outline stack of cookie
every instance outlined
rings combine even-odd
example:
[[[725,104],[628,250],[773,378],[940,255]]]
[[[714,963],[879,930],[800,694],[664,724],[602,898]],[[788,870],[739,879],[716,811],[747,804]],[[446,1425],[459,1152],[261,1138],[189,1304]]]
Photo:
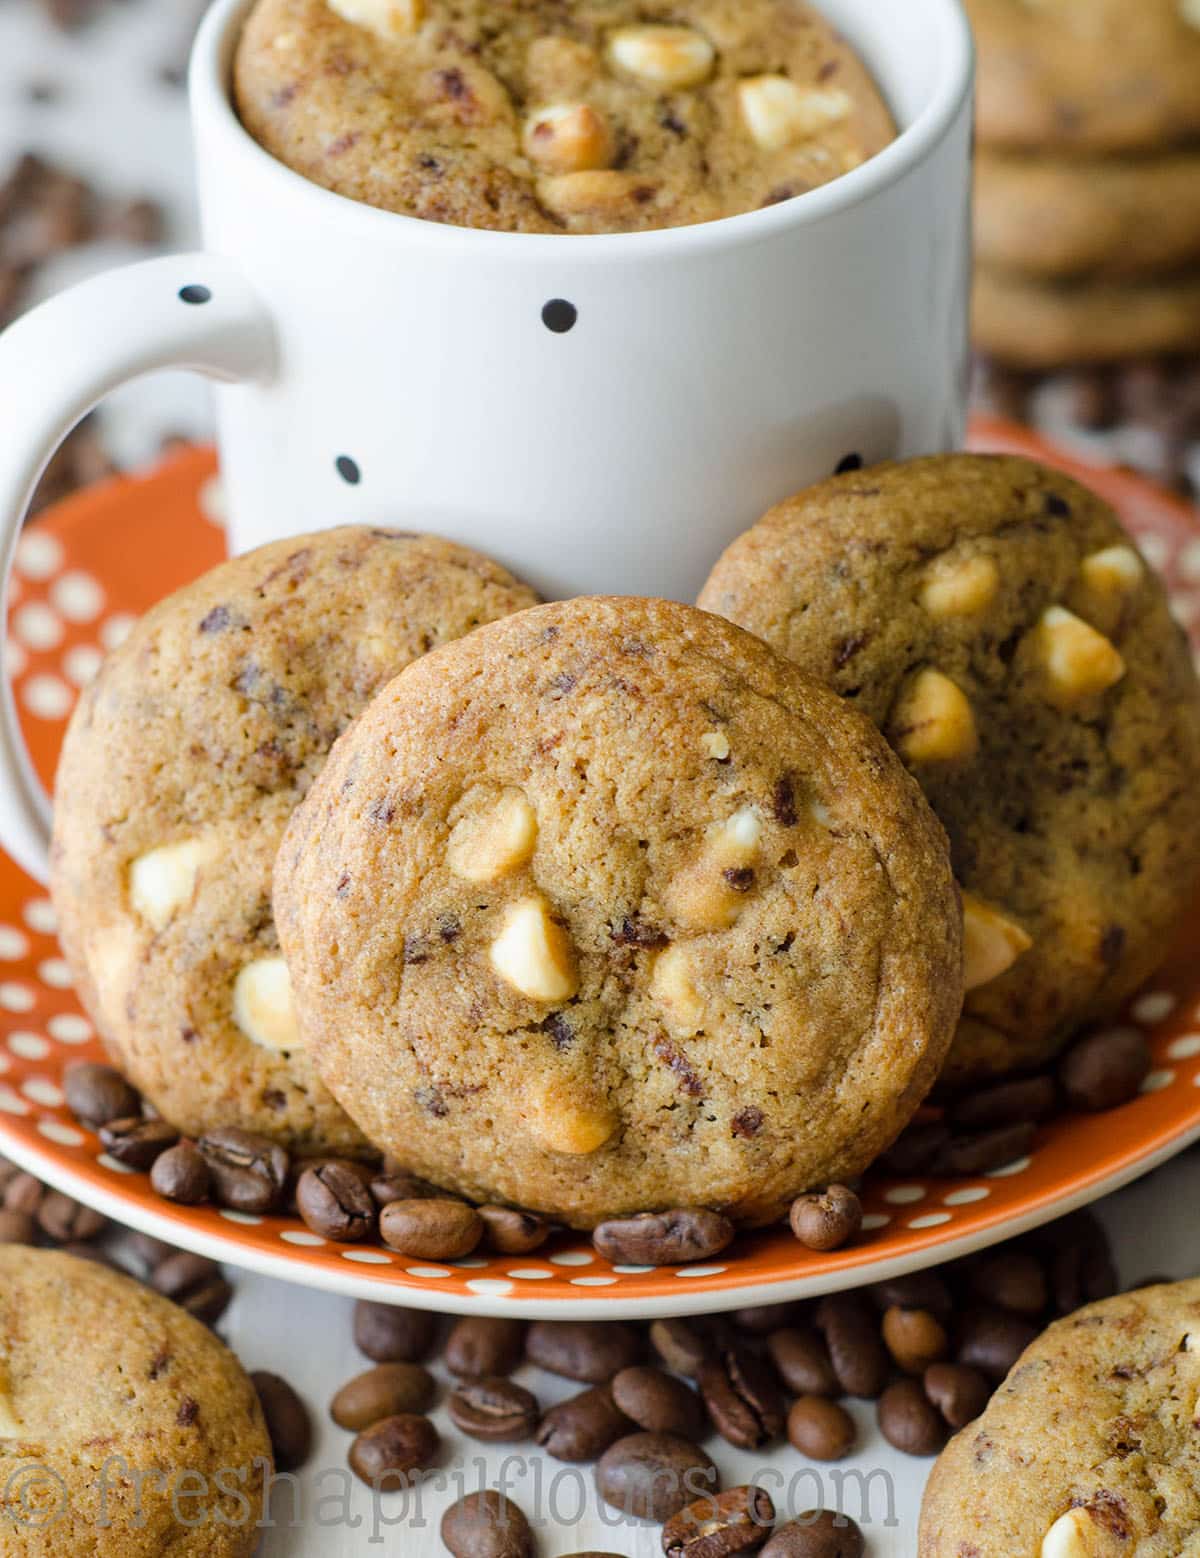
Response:
[[[1002,363],[1029,370],[1193,353],[1200,349],[1200,2],[1191,0],[966,0],[979,47],[978,168],[976,203],[977,266],[974,332],[979,348]]]

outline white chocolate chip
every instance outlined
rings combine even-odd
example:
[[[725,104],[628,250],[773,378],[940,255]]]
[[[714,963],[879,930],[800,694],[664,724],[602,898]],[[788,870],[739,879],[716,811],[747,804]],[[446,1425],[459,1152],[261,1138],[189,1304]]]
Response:
[[[682,927],[698,930],[726,929],[736,922],[754,885],[753,865],[756,860],[762,833],[762,821],[752,807],[743,807],[726,820],[709,826],[699,857],[683,870],[668,886],[664,897],[667,911]]]
[[[963,692],[948,676],[927,667],[916,674],[900,697],[889,722],[889,733],[896,748],[906,762],[918,764],[968,759],[978,751],[978,736],[970,703]]]
[[[529,116],[524,128],[523,145],[526,156],[541,168],[553,173],[570,173],[605,169],[611,164],[614,153],[614,142],[606,119],[588,104],[556,104],[540,109]]]
[[[701,744],[709,757],[721,763],[730,757],[730,747],[727,735],[722,731],[718,730],[705,733],[701,738]]]
[[[618,29],[611,34],[608,41],[609,61],[618,71],[653,89],[670,91],[694,87],[707,80],[715,64],[715,50],[707,37],[691,28],[679,26],[651,25],[635,25]]]
[[[964,558],[944,557],[933,564],[928,571],[920,595],[921,604],[930,615],[939,618],[978,614],[985,609],[995,597],[999,584],[999,571],[994,560],[984,555]]]
[[[1187,1333],[1183,1339],[1182,1350],[1185,1352],[1194,1354],[1200,1351],[1200,1333]]]
[[[969,991],[989,983],[1009,969],[1025,951],[1032,947],[1033,941],[1021,927],[975,895],[965,891],[962,895],[964,927],[964,988]]]
[[[704,1027],[706,1011],[704,1002],[696,988],[690,956],[685,947],[676,945],[667,948],[655,959],[651,975],[650,990],[652,998],[664,1009],[667,1026],[673,1035],[683,1038],[692,1037]]]
[[[566,931],[550,917],[543,899],[532,897],[513,903],[506,912],[502,929],[490,948],[491,965],[503,980],[527,998],[544,1003],[564,1001],[573,996],[578,988],[578,975],[573,948]]]
[[[169,922],[176,911],[192,899],[199,869],[217,855],[216,841],[191,838],[152,850],[134,860],[130,869],[130,899],[133,909],[157,931],[161,931]]]
[[[245,1036],[263,1048],[276,1051],[289,1051],[302,1047],[289,972],[283,957],[271,957],[256,960],[244,966],[235,979],[233,990],[233,1014],[235,1022]]]
[[[1097,1522],[1085,1506],[1069,1510],[1057,1519],[1045,1534],[1040,1549],[1040,1558],[1120,1558],[1131,1551],[1131,1544],[1115,1535]]]
[[[752,863],[762,836],[762,823],[758,814],[752,807],[743,807],[733,814],[726,822],[710,826],[708,833],[709,845],[721,866],[748,866]]]
[[[425,14],[425,0],[329,0],[330,7],[346,21],[369,30],[385,40],[394,40],[413,35],[422,24]]]
[[[601,216],[623,210],[631,200],[635,188],[647,187],[644,181],[625,171],[599,169],[592,171],[565,173],[539,179],[536,186],[537,198],[546,209],[561,217],[594,215]]]
[[[600,1100],[566,1091],[555,1082],[546,1082],[532,1090],[529,1100],[530,1130],[547,1151],[580,1157],[596,1151],[612,1138],[620,1124],[617,1115]]]
[[[1144,574],[1144,565],[1137,551],[1129,545],[1115,545],[1090,555],[1081,563],[1081,573],[1087,587],[1103,597],[1123,596],[1137,588]]]
[[[518,788],[510,787],[502,790],[493,804],[481,811],[460,818],[451,834],[447,855],[448,866],[457,877],[475,883],[489,883],[500,879],[523,867],[534,854],[538,833],[536,813],[526,797]]]
[[[1180,15],[1185,24],[1200,30],[1200,0],[1180,0],[1179,7]]]
[[[783,75],[763,75],[742,80],[737,89],[739,109],[747,129],[759,148],[768,152],[774,152],[812,137],[847,118],[854,108],[851,100],[843,91],[801,86]]]
[[[1121,680],[1127,670],[1122,657],[1111,642],[1087,623],[1061,606],[1052,606],[1045,611],[1035,632],[1034,646],[1035,654],[1045,673],[1049,700],[1056,707],[1067,711],[1089,697],[1103,692]]]

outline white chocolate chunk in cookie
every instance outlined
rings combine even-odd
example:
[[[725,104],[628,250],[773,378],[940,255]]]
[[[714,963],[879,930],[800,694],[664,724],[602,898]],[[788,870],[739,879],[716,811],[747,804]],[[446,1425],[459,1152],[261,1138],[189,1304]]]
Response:
[[[986,609],[994,599],[999,585],[999,570],[993,558],[984,556],[960,557],[943,556],[929,567],[920,594],[921,604],[932,617],[941,618],[974,615]]]
[[[1181,19],[1188,25],[1200,31],[1200,0],[1179,0],[1179,10]]]
[[[1040,1558],[1119,1558],[1130,1551],[1130,1544],[1123,1538],[1117,1536],[1094,1518],[1086,1507],[1079,1507],[1067,1511],[1056,1520],[1046,1533],[1040,1548]]]
[[[708,732],[701,736],[701,744],[709,758],[722,763],[729,758],[731,750],[727,736],[723,730]]]
[[[537,198],[546,209],[563,218],[584,215],[604,216],[620,212],[631,200],[635,187],[647,187],[646,182],[627,172],[608,169],[559,174],[539,179],[536,186]]]
[[[774,152],[808,139],[849,117],[853,107],[851,99],[843,91],[801,86],[783,75],[762,75],[741,80],[737,89],[738,106],[744,123],[752,139],[762,151]]]
[[[567,1155],[582,1156],[595,1152],[613,1137],[620,1123],[616,1114],[601,1100],[552,1081],[546,1081],[531,1090],[529,1101],[531,1131],[546,1150]]]
[[[1116,545],[1097,552],[1084,559],[1081,565],[1081,573],[1087,588],[1104,597],[1124,596],[1137,588],[1144,574],[1144,566],[1138,552],[1129,545]]]
[[[461,879],[476,883],[489,883],[500,879],[523,867],[531,858],[536,847],[538,832],[536,813],[523,792],[514,786],[502,790],[492,804],[482,810],[460,818],[452,831],[447,853],[447,862],[452,872]]]
[[[690,27],[646,24],[622,27],[610,34],[608,41],[608,60],[620,73],[656,90],[678,90],[698,86],[709,78],[715,62],[715,51],[711,42],[701,33]]]
[[[709,826],[698,858],[671,881],[664,895],[667,912],[683,927],[696,930],[711,930],[727,928],[735,923],[755,885],[754,865],[757,859],[762,831],[761,819],[752,807],[743,807],[726,820]]]
[[[1123,678],[1126,668],[1120,653],[1110,641],[1090,625],[1061,606],[1046,608],[1035,631],[1034,653],[1044,672],[1048,699],[1055,706],[1066,712],[1091,696],[1104,692]]]
[[[964,891],[962,895],[964,927],[964,988],[969,991],[988,983],[1005,972],[1033,945],[1032,938],[1016,923],[972,893]]]
[[[531,1000],[547,1003],[567,1000],[577,992],[579,982],[574,950],[567,932],[550,917],[545,903],[540,897],[530,897],[511,904],[505,914],[502,929],[490,947],[490,961],[497,974],[510,986]]]
[[[235,979],[233,990],[233,1014],[235,1022],[245,1036],[263,1048],[276,1051],[289,1051],[302,1047],[289,972],[283,957],[270,957],[256,960],[244,966]]]
[[[418,30],[425,18],[425,0],[329,0],[330,7],[346,21],[366,29],[386,40],[400,39],[411,35]]]
[[[587,103],[549,105],[534,112],[526,120],[523,136],[523,146],[526,156],[539,167],[552,173],[572,173],[604,169],[610,166],[614,153],[614,141],[606,119]]]
[[[134,860],[130,868],[129,891],[132,908],[157,931],[163,930],[178,909],[191,900],[200,868],[216,857],[217,851],[216,841],[192,838],[152,850]]]
[[[684,945],[675,945],[664,949],[654,962],[650,982],[650,995],[662,1009],[666,1025],[674,1036],[684,1038],[695,1036],[704,1026],[706,1011],[705,1003],[696,987],[691,957]]]
[[[978,751],[978,736],[971,706],[965,694],[951,679],[935,669],[925,668],[915,675],[901,694],[889,723],[889,734],[897,750],[906,762],[921,764],[968,759]]]

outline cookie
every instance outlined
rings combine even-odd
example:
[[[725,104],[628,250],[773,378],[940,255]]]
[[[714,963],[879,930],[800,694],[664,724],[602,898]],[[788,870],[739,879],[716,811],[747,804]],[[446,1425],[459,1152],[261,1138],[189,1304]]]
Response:
[[[149,611],[84,692],[67,733],[56,781],[52,888],[64,946],[81,999],[124,1070],[163,1116],[191,1136],[217,1125],[239,1125],[301,1149],[360,1149],[361,1137],[319,1082],[300,1039],[270,905],[273,860],[288,817],[319,771],[334,740],[390,676],[426,650],[534,601],[533,595],[490,560],[436,538],[349,527],[275,543],[221,565]]]
[[[418,661],[385,689],[339,746],[287,832],[277,865],[276,913],[308,1041],[326,1084],[372,1140],[418,1174],[476,1199],[513,1202],[583,1228],[615,1213],[704,1203],[750,1223],[774,1216],[801,1189],[858,1174],[913,1113],[943,1059],[960,1005],[960,914],[941,831],[914,784],[867,721],[747,634],[685,605],[632,599],[586,599],[535,608]]]
[[[880,151],[896,134],[890,113],[859,58],[818,13],[800,0],[535,0],[501,8],[484,0],[260,0],[244,30],[235,65],[236,101],[245,127],[276,158],[323,187],[389,211],[460,226],[544,233],[597,233],[662,228],[712,220],[779,202],[831,181]]]
[[[1178,277],[1123,283],[1089,282],[1057,285],[978,267],[975,272],[972,331],[976,347],[1006,364],[1030,370],[1045,370],[1070,365],[1094,364],[1165,355],[1194,354],[1200,346],[1200,268]]]
[[[980,1418],[957,1434],[935,1465],[924,1495],[919,1534],[919,1558],[1014,1558],[1017,1554],[1056,1558],[1172,1558],[1196,1554],[1200,1526],[1200,1457],[1195,1420],[1200,1381],[1200,1280],[1148,1287],[1091,1305],[1054,1324],[1027,1349]]]
[[[919,781],[950,838],[954,869],[966,896],[967,994],[962,1022],[944,1075],[950,1083],[1036,1066],[1051,1058],[1080,1024],[1112,1015],[1162,959],[1200,867],[1200,693],[1186,640],[1170,615],[1165,593],[1106,504],[1060,473],[1014,457],[951,454],[862,470],[825,482],[781,504],[727,550],[705,585],[700,602],[756,633],[810,674],[819,676],[882,729]]]
[[[1184,151],[1153,157],[1072,158],[1016,155],[983,150],[977,157],[975,191],[975,240],[978,260],[991,271],[1010,271],[1029,278],[1131,280],[1168,274],[1200,263],[1200,152]]]
[[[161,1558],[249,1558],[256,1548],[273,1457],[257,1396],[236,1358],[210,1330],[164,1297],[94,1261],[16,1245],[0,1247],[0,1555],[4,1558]]]
[[[965,0],[978,47],[978,132],[982,145],[1038,150],[1156,151],[1200,138],[1200,7],[1195,0],[975,0]]]

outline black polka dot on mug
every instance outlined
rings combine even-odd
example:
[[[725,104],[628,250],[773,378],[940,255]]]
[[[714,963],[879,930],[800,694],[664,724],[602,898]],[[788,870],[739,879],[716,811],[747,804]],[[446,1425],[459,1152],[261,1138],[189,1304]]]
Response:
[[[542,319],[547,329],[556,334],[565,334],[574,328],[578,318],[578,311],[575,305],[565,299],[553,299],[545,304],[542,311]]]

